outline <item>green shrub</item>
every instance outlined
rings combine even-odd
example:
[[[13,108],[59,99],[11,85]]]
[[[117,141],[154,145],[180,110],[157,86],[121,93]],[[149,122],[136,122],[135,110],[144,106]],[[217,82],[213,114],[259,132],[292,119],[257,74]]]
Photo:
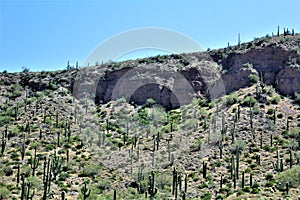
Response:
[[[8,90],[8,94],[6,95],[10,98],[14,99],[21,96],[22,94],[22,88],[23,90],[22,86],[21,86],[18,84],[13,84],[13,86],[12,84]]]
[[[27,182],[31,184],[32,187],[37,188],[42,184],[40,179],[38,177],[34,176],[30,176],[27,178]]]
[[[242,105],[245,106],[251,106],[249,105],[254,106],[257,102],[257,100],[255,98],[247,96],[247,97],[244,98],[242,102]]]
[[[50,82],[49,85],[49,89],[52,90],[56,90],[58,88],[57,84],[56,84],[52,82]]]
[[[84,166],[82,176],[92,177],[98,174],[101,168],[102,167],[98,164],[89,164]]]
[[[201,183],[198,187],[200,189],[207,188],[209,186],[205,183]]]
[[[273,174],[266,174],[266,178],[265,176],[266,180],[272,180],[273,178]]]
[[[230,106],[238,102],[239,99],[238,98],[235,94],[230,94],[226,96],[225,97],[225,101],[227,106]]]
[[[6,186],[1,186],[0,189],[0,199],[9,199],[10,193],[11,193]]]
[[[276,96],[272,98],[271,101],[272,104],[278,104],[280,101],[280,96]]]
[[[202,196],[201,194],[201,199],[204,200],[210,200],[212,198],[212,194],[208,192],[204,193]]]
[[[281,187],[285,187],[285,185],[288,181],[290,187],[292,187],[297,188],[300,184],[300,166],[298,165],[299,166],[294,166],[290,169],[286,170],[283,172],[279,173],[276,177],[276,181],[279,188]]]
[[[259,79],[259,77],[255,74],[251,74],[248,76],[249,82],[252,86],[253,85],[257,83],[258,83]]]
[[[257,164],[256,163],[252,163],[251,165],[250,163],[250,168],[253,169],[257,167]]]
[[[62,173],[59,175],[59,179],[57,180],[62,181],[66,181],[67,178],[71,176],[67,173]]]
[[[267,111],[267,112],[268,115],[272,115],[274,113],[274,109],[273,108],[269,108]]]
[[[270,180],[272,181],[268,181],[265,185],[265,187],[270,187],[274,186],[275,182],[274,180]]]
[[[0,127],[1,127],[9,123],[12,119],[10,116],[0,116]]]
[[[3,172],[4,172],[5,176],[11,176],[13,174],[13,170],[10,168],[12,167],[6,166],[2,168]]]
[[[243,191],[248,193],[251,192],[251,187],[247,186],[243,188]]]
[[[276,116],[280,119],[284,118],[283,117],[283,114],[281,113],[280,113]]]

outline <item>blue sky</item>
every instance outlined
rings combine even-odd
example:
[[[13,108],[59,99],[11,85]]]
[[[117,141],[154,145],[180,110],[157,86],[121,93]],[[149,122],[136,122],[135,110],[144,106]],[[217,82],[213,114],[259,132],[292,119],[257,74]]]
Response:
[[[277,32],[277,24],[282,27],[294,28],[296,32],[300,32],[300,0],[292,0],[279,1],[273,0],[255,0],[249,1],[231,0],[221,1],[213,0],[207,1],[195,0],[188,1],[164,0],[110,0],[90,1],[76,0],[20,1],[10,1],[0,0],[0,71],[21,71],[23,66],[29,67],[31,71],[65,69],[67,61],[74,65],[76,61],[83,63],[86,58],[95,47],[116,34],[133,29],[147,27],[157,27],[171,29],[186,35],[194,40],[205,49],[210,48],[218,48],[227,46],[227,42],[236,45],[239,32],[241,36],[241,41],[248,41],[254,38]],[[148,51],[138,55],[143,56],[152,55]]]

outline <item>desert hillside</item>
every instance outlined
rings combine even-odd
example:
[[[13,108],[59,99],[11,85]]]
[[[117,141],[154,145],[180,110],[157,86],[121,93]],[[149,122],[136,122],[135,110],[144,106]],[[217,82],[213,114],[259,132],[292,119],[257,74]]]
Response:
[[[300,34],[259,38],[247,43],[209,51],[161,56],[119,62],[105,63],[95,66],[79,68],[69,66],[66,70],[46,72],[31,72],[26,70],[18,73],[0,72],[0,131],[1,135],[0,180],[0,199],[285,199],[300,199]]]

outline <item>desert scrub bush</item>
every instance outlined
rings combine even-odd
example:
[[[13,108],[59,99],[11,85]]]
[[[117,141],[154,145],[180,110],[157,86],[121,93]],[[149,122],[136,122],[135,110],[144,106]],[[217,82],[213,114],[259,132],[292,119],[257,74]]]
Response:
[[[114,138],[111,140],[112,144],[113,144],[118,147],[120,148],[124,145],[122,140],[119,138]]]
[[[138,110],[138,115],[139,123],[144,126],[148,125],[150,120],[149,116],[148,115],[147,110],[145,108],[141,108],[139,109]]]
[[[207,192],[203,194],[202,193],[201,198],[203,200],[210,200],[212,198],[212,194],[208,192]]]
[[[26,178],[27,177],[30,175],[31,171],[31,166],[27,164],[26,164],[22,166],[21,169],[21,174],[24,174]]]
[[[267,111],[267,112],[268,115],[272,115],[274,113],[274,109],[273,108],[269,108]]]
[[[101,168],[102,167],[98,164],[88,164],[83,167],[83,172],[77,176],[86,177],[93,177],[99,173]]]
[[[250,74],[248,77],[250,85],[254,85],[254,84],[258,83],[259,79],[259,78],[260,77],[255,74]]]
[[[257,102],[257,100],[255,98],[248,96],[246,97],[242,100],[242,101],[241,105],[246,106],[254,106]]]
[[[258,115],[260,112],[260,110],[258,106],[254,106],[253,109],[253,114]]]
[[[285,187],[286,183],[289,183],[289,186],[292,187],[297,188],[300,184],[300,166],[298,165],[299,166],[294,166],[290,169],[286,170],[285,171],[278,174],[275,178],[277,185],[277,187],[281,190],[285,190]]]
[[[300,135],[299,137],[300,129],[300,128],[297,127],[292,129],[288,132],[288,137],[291,138],[293,138],[297,140],[300,140]]]
[[[156,181],[156,185],[159,189],[163,190],[167,187],[171,187],[172,180],[171,176],[167,175],[163,173],[159,173],[157,176]]]
[[[0,116],[0,127],[5,125],[12,121],[12,118],[9,116]]]
[[[235,94],[230,94],[226,96],[225,97],[225,102],[227,106],[230,106],[238,102],[239,99],[238,98]]]
[[[58,88],[57,84],[53,82],[49,82],[49,89],[52,90],[56,90]]]
[[[15,161],[19,161],[19,156],[16,152],[12,152],[10,156],[11,159]]]
[[[59,175],[59,179],[57,180],[62,181],[67,181],[65,180],[71,176],[67,173],[62,173]]]
[[[9,197],[11,193],[9,189],[5,186],[1,184],[0,189],[0,200],[9,199]]]
[[[209,109],[210,109],[216,106],[217,103],[216,100],[212,100],[212,101],[208,103],[208,105]]]
[[[17,126],[13,126],[9,132],[9,137],[14,137],[18,135],[19,133],[19,128]]]
[[[7,96],[8,97],[12,99],[14,99],[21,96],[22,94],[22,89],[23,89],[21,85],[17,84],[14,84],[10,86],[7,91],[8,91]]]
[[[55,145],[56,144],[49,144],[44,147],[44,151],[48,152],[54,150],[56,148]]]
[[[204,182],[202,183],[198,186],[198,189],[201,189],[208,188],[208,185]]]
[[[276,116],[280,119],[282,119],[284,117],[283,113],[280,113]]]
[[[3,172],[5,176],[11,176],[13,173],[13,171],[11,167],[9,166],[4,166],[2,169]]]
[[[29,176],[26,180],[26,182],[30,184],[32,187],[37,188],[43,183],[41,181],[38,177],[34,176]]]
[[[274,104],[278,104],[279,103],[281,98],[279,97],[281,96],[274,96],[273,98],[272,96],[271,103]]]

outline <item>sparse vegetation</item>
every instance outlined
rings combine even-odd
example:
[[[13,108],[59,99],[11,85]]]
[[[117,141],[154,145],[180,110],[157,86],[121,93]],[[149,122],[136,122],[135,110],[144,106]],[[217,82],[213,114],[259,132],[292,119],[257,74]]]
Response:
[[[85,86],[91,85],[90,79],[84,81],[84,77],[75,77],[79,72],[68,64],[68,71],[52,72],[25,72],[18,75],[6,72],[0,73],[0,79],[4,80],[0,85],[0,128],[1,168],[0,199],[143,199],[234,199],[238,198],[245,199],[261,196],[296,199],[299,186],[300,137],[299,132],[299,94],[288,96],[280,96],[277,84],[269,85],[268,75],[260,74],[261,78],[254,74],[249,74],[247,70],[257,70],[255,64],[244,64],[246,75],[242,81],[250,82],[250,85],[244,85],[226,95],[216,99],[205,98],[209,94],[202,92],[199,98],[194,98],[191,103],[175,109],[166,109],[159,105],[159,98],[148,98],[143,106],[125,98],[114,100],[105,99],[100,94],[96,93],[97,105],[89,99],[86,91],[80,91],[77,97],[72,90],[73,80],[82,80]],[[165,68],[179,66],[181,70],[187,70],[201,59],[202,54],[198,54],[190,59],[187,54],[154,57],[130,61],[97,64],[109,69],[98,76],[102,82],[111,77],[115,70],[147,63],[159,64]],[[256,46],[264,48],[273,37],[266,39],[258,39],[252,42],[218,51],[212,50],[208,53],[217,54],[212,58],[222,59],[234,51],[242,55],[245,49],[255,50]],[[91,67],[87,73],[97,75],[97,67]],[[159,88],[167,93],[168,98],[173,98],[166,89]],[[223,73],[230,71],[218,66]],[[286,35],[282,40],[287,40],[290,35]],[[162,94],[161,100],[168,101]],[[96,88],[99,93],[105,89]],[[293,61],[294,66],[299,61]],[[197,87],[198,82],[192,83]]]

